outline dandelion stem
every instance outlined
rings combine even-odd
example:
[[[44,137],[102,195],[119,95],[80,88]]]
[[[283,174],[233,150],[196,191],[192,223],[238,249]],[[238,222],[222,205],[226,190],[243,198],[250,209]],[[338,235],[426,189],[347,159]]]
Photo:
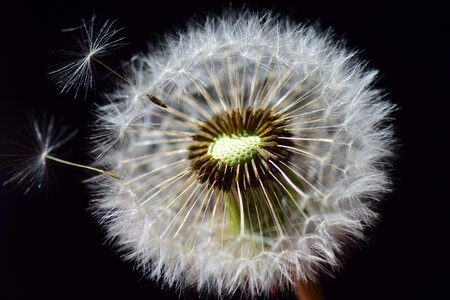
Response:
[[[312,284],[306,284],[300,281],[297,281],[296,284],[295,289],[295,293],[297,300],[324,300],[324,298],[317,286],[316,286]]]
[[[64,160],[58,158],[50,155],[48,154],[44,154],[44,158],[52,160],[60,163],[63,164],[86,169],[108,176],[115,179],[122,179],[122,177],[113,171],[109,170],[104,170],[97,168],[89,166],[79,164]]]

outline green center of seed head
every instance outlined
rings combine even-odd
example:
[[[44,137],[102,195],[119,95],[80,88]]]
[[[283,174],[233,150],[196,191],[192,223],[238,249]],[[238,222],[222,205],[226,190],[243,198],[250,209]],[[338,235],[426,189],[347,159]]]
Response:
[[[261,146],[261,138],[256,135],[241,134],[243,135],[233,135],[229,136],[225,135],[217,137],[214,141],[210,143],[207,154],[216,159],[230,166],[235,167],[239,165],[249,161],[256,156],[258,150]]]

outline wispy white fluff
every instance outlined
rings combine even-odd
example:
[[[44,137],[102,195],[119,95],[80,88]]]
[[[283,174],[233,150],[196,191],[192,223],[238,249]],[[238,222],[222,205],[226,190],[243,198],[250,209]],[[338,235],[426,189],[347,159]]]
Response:
[[[75,136],[77,131],[73,130],[71,131],[53,116],[47,117],[43,114],[39,116],[31,115],[29,130],[30,135],[23,137],[22,141],[17,141],[16,144],[18,148],[14,154],[8,155],[8,161],[12,163],[10,170],[11,175],[9,179],[2,184],[10,184],[14,184],[26,194],[34,190],[43,188],[47,179],[47,170],[48,166],[47,162],[48,156],[50,156]]]
[[[61,93],[65,93],[70,91],[75,93],[75,98],[82,89],[85,92],[94,87],[93,69],[92,60],[99,58],[122,45],[124,38],[117,36],[121,29],[115,29],[114,22],[108,21],[97,24],[94,15],[89,21],[82,20],[81,26],[62,30],[65,32],[75,32],[81,35],[75,39],[76,45],[74,45],[72,50],[61,51],[61,54],[67,57],[67,61],[61,64],[49,73],[50,77],[56,84]]]
[[[168,37],[161,50],[135,57],[141,66],[133,74],[139,81],[140,86],[118,91],[109,104],[99,109],[99,118],[106,121],[98,133],[99,141],[95,148],[102,152],[100,163],[111,165],[124,177],[123,181],[106,180],[101,182],[95,206],[102,223],[107,227],[109,236],[148,276],[179,287],[192,286],[200,290],[227,296],[240,288],[252,295],[264,294],[275,288],[291,288],[294,281],[317,281],[322,274],[335,272],[349,247],[364,239],[364,229],[376,220],[375,206],[383,193],[387,191],[389,181],[384,170],[389,163],[393,141],[391,128],[383,124],[394,108],[373,85],[377,72],[366,68],[353,52],[347,50],[329,34],[270,15],[232,12],[220,17],[212,17],[202,25],[195,24],[176,36]],[[198,181],[192,171],[187,149],[199,125],[218,113],[248,106],[274,111],[286,120],[293,146],[285,149],[291,154],[286,161],[271,161],[279,182],[264,183],[245,197],[262,197],[264,191],[277,204],[277,211],[264,217],[267,224],[273,224],[273,231],[262,234],[251,228],[245,228],[245,235],[232,233],[222,193]],[[167,109],[155,105],[146,99],[145,94],[155,95],[167,104]],[[254,226],[262,217],[255,214],[255,208],[245,208]]]

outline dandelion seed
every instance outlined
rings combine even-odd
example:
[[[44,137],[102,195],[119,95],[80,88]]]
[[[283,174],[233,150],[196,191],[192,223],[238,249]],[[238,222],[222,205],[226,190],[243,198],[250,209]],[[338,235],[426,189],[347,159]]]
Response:
[[[93,66],[92,61],[102,65],[104,64],[98,59],[109,53],[113,50],[123,45],[124,37],[116,37],[122,29],[114,29],[114,21],[106,21],[97,25],[93,16],[89,21],[82,20],[81,26],[63,30],[65,32],[79,32],[81,36],[76,40],[77,44],[74,50],[61,52],[67,57],[68,61],[62,64],[54,70],[49,73],[50,77],[56,84],[61,93],[66,93],[73,90],[76,98],[80,90],[86,91],[94,87]]]
[[[76,135],[77,131],[69,131],[67,127],[63,125],[52,116],[48,118],[43,114],[38,118],[32,115],[30,123],[30,128],[31,134],[24,139],[24,141],[15,143],[18,147],[17,151],[12,155],[8,155],[8,160],[11,165],[11,177],[2,184],[14,184],[26,194],[35,189],[40,189],[45,186],[47,178],[47,170],[48,166],[47,161],[47,157],[53,157],[54,152],[62,147]]]
[[[167,108],[166,104],[154,95],[143,91],[129,80],[99,59],[111,51],[123,45],[124,37],[116,37],[121,29],[114,29],[114,22],[108,20],[96,27],[94,15],[89,22],[82,21],[82,26],[63,30],[65,32],[81,31],[81,39],[77,39],[78,46],[76,51],[65,51],[61,53],[69,57],[69,61],[62,64],[54,70],[49,73],[50,77],[56,84],[61,93],[68,92],[73,90],[76,98],[80,89],[84,89],[86,97],[87,90],[94,88],[94,77],[92,61],[106,69],[129,86],[134,88],[139,92],[139,96],[142,96],[154,104],[163,108]]]
[[[141,79],[140,85],[149,97],[134,97],[137,88],[132,85],[113,96],[114,101],[99,109],[99,118],[108,121],[96,134],[102,163],[114,166],[124,177],[124,181],[100,180],[95,206],[102,223],[108,228],[109,235],[126,254],[127,259],[135,260],[149,277],[163,280],[167,285],[193,286],[200,290],[227,296],[240,289],[253,296],[295,287],[296,282],[318,282],[320,277],[339,268],[346,249],[364,238],[364,229],[377,219],[373,206],[389,188],[389,181],[384,168],[388,165],[393,144],[392,129],[383,123],[394,107],[372,86],[377,72],[365,69],[361,62],[330,35],[265,14],[232,13],[210,19],[202,26],[192,26],[175,38],[169,38],[162,51],[133,58],[141,62],[136,77]],[[155,105],[150,97],[164,101],[164,105]],[[116,124],[120,130],[111,130],[110,124]]]
[[[72,139],[77,134],[77,130],[69,131],[67,127],[62,125],[61,121],[58,121],[52,116],[47,119],[45,115],[38,119],[34,117],[31,118],[31,136],[26,138],[26,142],[16,143],[19,147],[18,151],[12,155],[8,155],[8,162],[11,166],[11,175],[9,179],[3,183],[3,185],[14,184],[26,194],[35,189],[40,189],[46,186],[47,177],[48,161],[84,169],[99,173],[115,179],[122,179],[122,177],[115,172],[110,170],[104,170],[90,166],[79,164],[58,158],[55,153],[59,149]]]

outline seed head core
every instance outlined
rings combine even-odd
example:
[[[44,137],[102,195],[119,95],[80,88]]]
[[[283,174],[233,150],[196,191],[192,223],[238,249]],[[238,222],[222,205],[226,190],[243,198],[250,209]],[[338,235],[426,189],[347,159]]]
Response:
[[[256,135],[233,135],[229,136],[225,135],[217,138],[209,145],[207,154],[213,158],[218,160],[229,166],[236,167],[239,165],[249,161],[256,156],[261,145],[261,138]]]
[[[193,142],[188,148],[190,152],[188,157],[191,161],[191,170],[195,172],[199,181],[204,182],[208,181],[209,185],[224,191],[229,191],[237,185],[245,190],[249,187],[261,184],[261,180],[270,180],[275,172],[270,161],[287,160],[289,155],[283,146],[288,146],[292,143],[284,137],[292,136],[286,128],[286,123],[281,117],[270,110],[256,109],[249,107],[244,111],[236,109],[218,114],[200,125],[197,133],[192,136]]]

